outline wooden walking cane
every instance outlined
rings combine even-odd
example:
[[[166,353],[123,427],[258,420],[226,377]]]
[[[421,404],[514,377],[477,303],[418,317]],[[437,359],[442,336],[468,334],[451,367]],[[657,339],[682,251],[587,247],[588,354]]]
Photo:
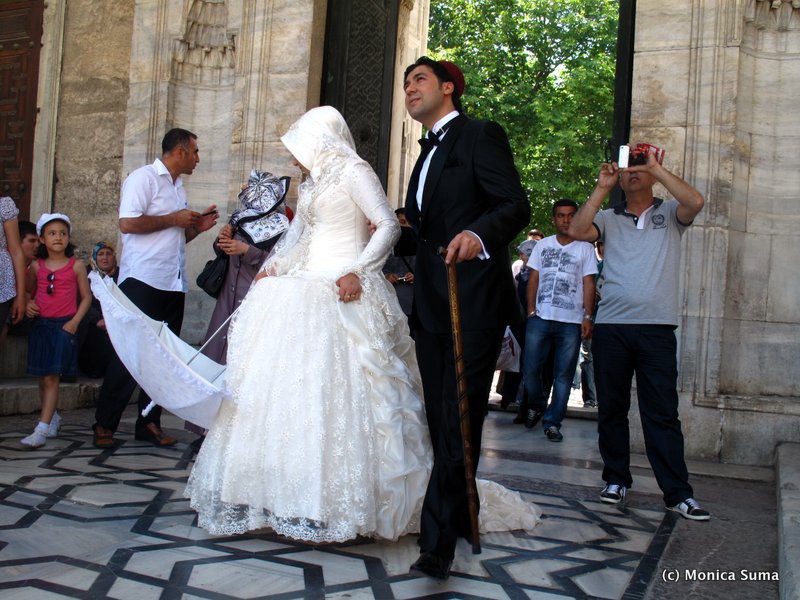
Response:
[[[478,509],[479,503],[472,452],[470,413],[467,392],[462,344],[460,309],[457,288],[456,267],[455,262],[446,264],[449,302],[455,361],[455,369],[461,432],[463,445],[466,488],[470,523],[472,550],[473,554],[481,554],[478,519]],[[440,247],[437,252],[444,258],[446,254],[446,248]]]

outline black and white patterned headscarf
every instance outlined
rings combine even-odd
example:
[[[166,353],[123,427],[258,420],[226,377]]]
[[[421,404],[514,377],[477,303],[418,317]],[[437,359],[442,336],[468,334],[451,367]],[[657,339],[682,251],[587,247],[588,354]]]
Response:
[[[254,169],[251,173],[246,187],[240,192],[238,196],[243,208],[234,211],[229,222],[250,243],[261,249],[269,249],[275,241],[289,226],[289,220],[285,213],[283,203],[289,188],[290,180],[288,176],[278,177],[268,172],[259,171]]]

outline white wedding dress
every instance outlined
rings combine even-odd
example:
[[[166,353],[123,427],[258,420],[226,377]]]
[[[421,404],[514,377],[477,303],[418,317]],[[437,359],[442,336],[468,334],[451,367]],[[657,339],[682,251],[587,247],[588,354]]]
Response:
[[[255,283],[230,327],[227,380],[228,395],[200,451],[185,492],[198,514],[200,526],[215,534],[233,534],[266,527],[293,538],[318,542],[345,541],[359,535],[392,539],[416,530],[432,462],[432,455],[413,343],[395,293],[380,271],[399,233],[399,226],[373,171],[356,153],[343,118],[331,107],[322,107],[305,114],[282,139],[294,156],[311,169],[311,175],[300,187],[295,220],[264,266],[270,276]],[[480,482],[482,523],[494,530],[531,529],[540,517],[537,508],[499,485]],[[358,275],[364,292],[358,302],[340,302],[336,280],[349,272]],[[367,219],[377,228],[370,237]]]

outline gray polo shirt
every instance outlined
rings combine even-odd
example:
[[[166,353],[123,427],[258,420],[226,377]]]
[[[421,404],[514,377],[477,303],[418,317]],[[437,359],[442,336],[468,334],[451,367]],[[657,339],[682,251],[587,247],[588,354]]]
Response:
[[[653,205],[642,216],[642,221],[626,211],[626,202],[597,213],[594,222],[604,243],[604,282],[600,291],[601,298],[596,319],[597,324],[657,324],[678,325],[679,275],[681,252],[681,237],[687,226],[678,221],[676,213],[678,201],[656,198]]]

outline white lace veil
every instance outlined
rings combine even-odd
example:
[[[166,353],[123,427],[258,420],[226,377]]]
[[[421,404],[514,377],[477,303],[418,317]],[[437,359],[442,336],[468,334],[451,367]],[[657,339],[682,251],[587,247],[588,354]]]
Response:
[[[310,178],[299,186],[298,191],[301,197],[310,193],[315,186],[323,181],[327,172],[337,169],[336,164],[344,159],[360,159],[356,152],[354,140],[343,116],[332,106],[322,106],[310,110],[299,118],[280,139],[293,156],[310,172]],[[272,266],[291,253],[301,238],[305,225],[305,217],[299,209],[288,230],[276,245],[263,265],[262,270],[270,271]]]

